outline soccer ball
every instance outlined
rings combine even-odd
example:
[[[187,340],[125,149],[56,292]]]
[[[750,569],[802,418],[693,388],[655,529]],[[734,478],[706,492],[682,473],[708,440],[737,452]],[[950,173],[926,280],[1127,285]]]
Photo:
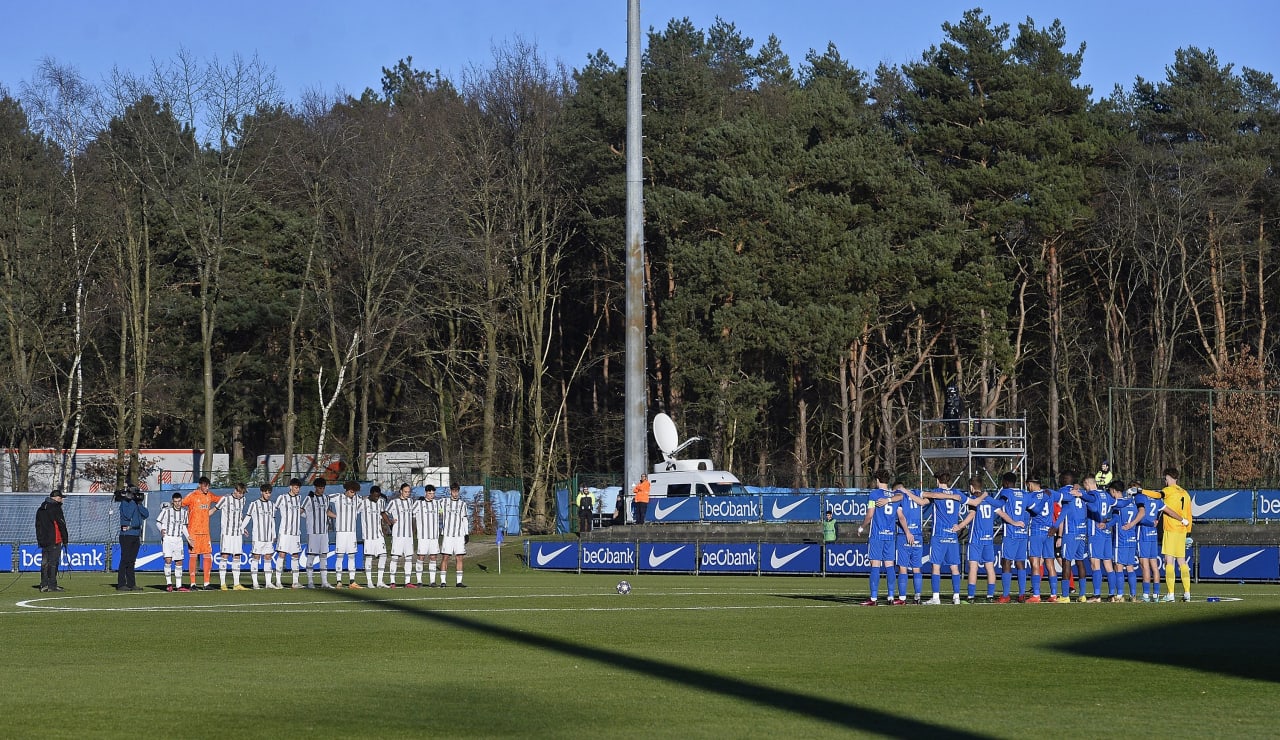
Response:
[[[628,595],[631,591],[631,586],[628,581],[623,581],[619,582],[616,587],[617,593],[621,595]]]

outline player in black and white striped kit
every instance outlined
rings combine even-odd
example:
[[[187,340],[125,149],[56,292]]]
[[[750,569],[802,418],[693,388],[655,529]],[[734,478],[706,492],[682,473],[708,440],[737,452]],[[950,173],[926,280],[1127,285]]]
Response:
[[[399,564],[405,564],[405,588],[417,588],[417,585],[411,582],[411,565],[413,554],[413,502],[410,497],[412,488],[406,483],[401,485],[398,496],[387,503],[385,513],[387,521],[391,526],[390,587],[394,589],[397,569]]]
[[[242,483],[236,483],[231,496],[222,498],[214,508],[220,514],[221,532],[219,556],[215,559],[219,566],[220,590],[228,590],[226,579],[228,563],[233,567],[233,590],[246,590],[240,582],[241,566],[244,559],[243,540],[245,533],[245,502],[246,486]]]
[[[466,554],[465,542],[470,530],[471,507],[469,503],[460,498],[460,486],[456,482],[451,485],[449,498],[443,502],[442,513],[442,528],[443,542],[441,550],[444,556],[440,577],[442,586],[447,585],[448,557],[453,556],[455,561],[456,587],[467,587],[463,582],[463,558]]]
[[[385,581],[386,565],[386,543],[383,530],[385,501],[380,486],[373,485],[367,498],[359,499],[360,507],[361,534],[363,539],[366,582],[367,588],[375,588],[372,576],[375,567],[378,571],[377,588],[389,588]]]
[[[297,478],[291,478],[289,491],[274,502],[275,509],[279,516],[279,525],[275,563],[277,588],[282,588],[283,565],[285,555],[290,557],[293,576],[293,589],[301,588],[300,578],[302,551],[300,539],[302,498],[300,494],[301,480]]]
[[[350,481],[344,484],[344,493],[330,497],[328,517],[332,520],[334,526],[336,586],[342,588],[343,555],[347,560],[350,588],[361,588],[356,581],[356,535],[357,519],[361,506],[361,501],[357,496],[360,486],[358,482]]]
[[[272,486],[264,483],[260,488],[260,498],[250,503],[245,513],[246,527],[252,530],[252,542],[250,558],[250,566],[252,585],[254,589],[260,588],[258,572],[261,565],[266,581],[265,588],[281,588],[273,581],[271,573],[272,556],[275,550],[275,508],[271,502]]]
[[[165,563],[164,568],[167,591],[171,592],[176,590],[185,591],[190,590],[182,586],[182,574],[183,540],[189,537],[187,529],[188,513],[186,508],[181,505],[182,493],[174,493],[170,504],[162,507],[155,523],[162,536],[162,550]],[[176,573],[176,581],[172,580]]]
[[[425,490],[425,497],[414,502],[414,515],[417,540],[415,571],[417,585],[423,585],[423,566],[424,560],[429,562],[429,578],[427,586],[433,588],[437,586],[438,557],[440,552],[441,515],[443,500],[435,498],[436,491],[434,485],[426,485]]]
[[[321,573],[321,584],[323,588],[333,588],[328,579],[327,561],[329,545],[329,501],[325,494],[326,481],[318,476],[313,482],[314,490],[307,496],[302,508],[302,514],[307,522],[307,588],[315,588],[314,576],[315,566],[319,562]]]

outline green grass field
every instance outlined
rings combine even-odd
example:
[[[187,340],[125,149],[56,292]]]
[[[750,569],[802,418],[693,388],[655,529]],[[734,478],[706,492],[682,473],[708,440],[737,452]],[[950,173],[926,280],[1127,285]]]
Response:
[[[38,575],[11,576],[1,596],[0,723],[6,737],[588,737],[816,737],[855,733],[912,736],[1112,736],[1145,734],[1275,736],[1280,674],[1280,586],[1199,586],[1195,596],[1221,595],[1241,599],[1222,603],[859,607],[868,587],[865,578],[631,575],[632,595],[614,593],[619,576],[546,573],[523,569],[507,547],[501,576],[492,555],[467,564],[469,589],[114,593],[112,574],[72,574],[64,594],[41,594],[31,587]],[[160,574],[139,574],[139,584],[163,582]]]

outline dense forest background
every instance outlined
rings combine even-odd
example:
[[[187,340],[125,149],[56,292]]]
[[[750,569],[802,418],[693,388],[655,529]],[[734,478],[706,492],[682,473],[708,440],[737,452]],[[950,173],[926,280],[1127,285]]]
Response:
[[[874,468],[914,468],[920,419],[941,417],[945,385],[956,383],[975,417],[1027,417],[1035,470],[1093,469],[1108,454],[1120,470],[1149,476],[1170,463],[1201,479],[1206,445],[1214,445],[1218,482],[1243,484],[1276,476],[1275,305],[1280,93],[1270,72],[1235,67],[1204,48],[1178,50],[1163,80],[1137,79],[1104,95],[1077,84],[1084,52],[1060,23],[997,25],[976,9],[941,27],[938,43],[904,66],[854,70],[834,45],[791,61],[773,36],[758,45],[723,19],[704,31],[681,19],[649,33],[643,67],[649,412],[668,411],[686,433],[705,436],[703,452],[753,484],[861,484]],[[121,71],[97,83],[50,59],[0,98],[0,431],[20,481],[31,447],[194,447],[229,453],[241,472],[260,454],[339,452],[357,464],[370,451],[424,449],[465,476],[514,475],[526,478],[530,516],[546,513],[548,482],[578,471],[622,470],[625,83],[623,66],[599,52],[575,71],[548,62],[534,46],[517,40],[496,48],[491,62],[451,80],[402,60],[385,69],[381,91],[286,102],[262,59],[200,60],[182,51],[143,76]],[[1218,388],[1217,395],[1115,389]]]

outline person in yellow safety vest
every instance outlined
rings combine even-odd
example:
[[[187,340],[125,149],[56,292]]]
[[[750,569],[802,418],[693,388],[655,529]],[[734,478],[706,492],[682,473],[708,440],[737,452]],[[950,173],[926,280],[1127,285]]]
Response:
[[[1099,488],[1105,489],[1114,477],[1109,461],[1105,460],[1100,464],[1100,469],[1094,476],[1096,482]]]
[[[579,533],[591,531],[595,506],[594,499],[588,488],[582,487],[576,501],[578,510],[579,520]]]

